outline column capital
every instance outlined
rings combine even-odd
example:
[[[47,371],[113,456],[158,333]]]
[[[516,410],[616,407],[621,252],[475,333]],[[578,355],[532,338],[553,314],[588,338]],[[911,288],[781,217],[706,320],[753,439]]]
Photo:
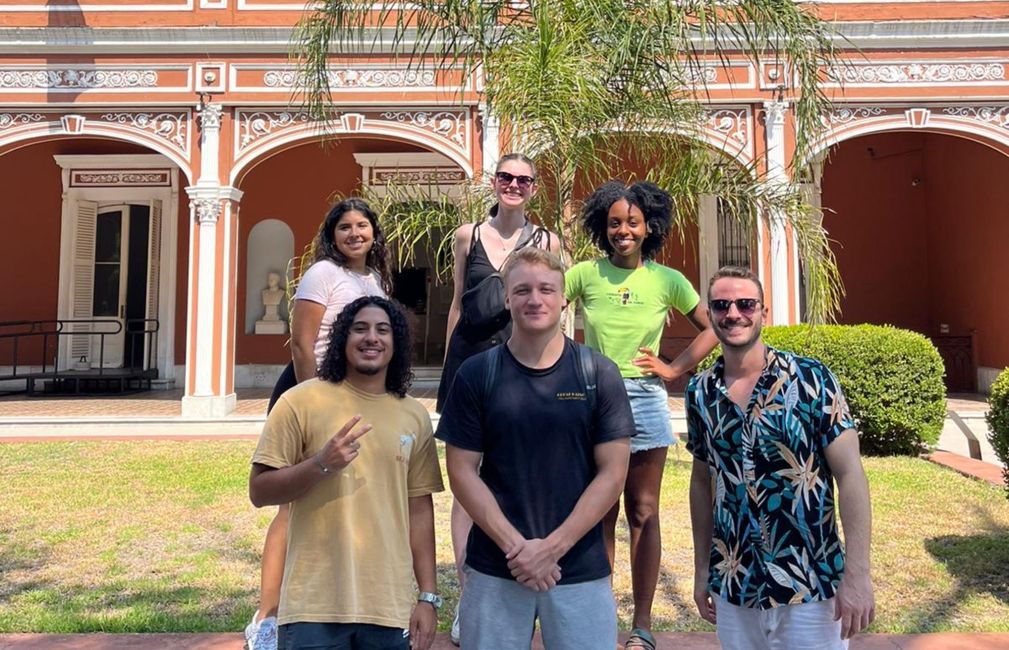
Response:
[[[237,204],[241,199],[243,192],[232,186],[222,186],[206,184],[202,185],[198,183],[197,185],[186,187],[186,192],[195,209],[195,215],[198,222],[202,224],[208,223],[212,224],[217,222],[222,212],[222,201],[230,201]]]
[[[219,130],[223,114],[223,106],[219,104],[207,103],[197,107],[197,111],[199,118],[201,130]]]
[[[763,106],[765,113],[765,123],[768,127],[773,126],[780,126],[784,125],[785,117],[787,111],[790,105],[788,101],[782,100],[769,100],[763,102]]]

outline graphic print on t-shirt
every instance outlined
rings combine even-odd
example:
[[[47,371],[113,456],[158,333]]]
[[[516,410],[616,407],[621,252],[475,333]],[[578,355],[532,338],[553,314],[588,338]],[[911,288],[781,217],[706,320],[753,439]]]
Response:
[[[610,304],[619,306],[636,305],[642,305],[643,301],[640,296],[629,287],[625,285],[617,288],[615,292],[608,293],[607,298]]]

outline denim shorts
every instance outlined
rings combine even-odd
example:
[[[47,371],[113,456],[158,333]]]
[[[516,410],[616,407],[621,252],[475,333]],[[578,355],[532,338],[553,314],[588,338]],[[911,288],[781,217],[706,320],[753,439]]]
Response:
[[[668,404],[668,395],[662,380],[656,377],[623,378],[630,403],[635,424],[636,434],[631,440],[631,453],[669,446],[676,443],[671,424],[671,416]]]

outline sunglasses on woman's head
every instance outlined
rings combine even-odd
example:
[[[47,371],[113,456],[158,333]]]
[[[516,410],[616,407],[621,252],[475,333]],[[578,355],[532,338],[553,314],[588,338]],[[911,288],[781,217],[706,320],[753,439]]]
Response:
[[[498,171],[495,175],[496,182],[505,187],[510,186],[513,181],[517,182],[518,186],[523,189],[529,188],[534,183],[535,179],[534,177],[525,175],[514,175],[508,172],[502,171]]]
[[[719,313],[727,313],[734,303],[740,314],[748,317],[753,314],[761,303],[760,299],[750,298],[739,298],[734,300],[722,299],[713,299],[709,301],[709,305],[712,311]]]

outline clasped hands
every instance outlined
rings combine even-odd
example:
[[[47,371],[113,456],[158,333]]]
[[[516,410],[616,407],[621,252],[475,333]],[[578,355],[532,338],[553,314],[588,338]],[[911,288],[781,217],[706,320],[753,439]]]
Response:
[[[561,578],[561,571],[559,565],[560,553],[548,540],[536,538],[527,540],[523,539],[506,552],[507,565],[513,576],[520,584],[536,591],[546,591],[555,586]]]

